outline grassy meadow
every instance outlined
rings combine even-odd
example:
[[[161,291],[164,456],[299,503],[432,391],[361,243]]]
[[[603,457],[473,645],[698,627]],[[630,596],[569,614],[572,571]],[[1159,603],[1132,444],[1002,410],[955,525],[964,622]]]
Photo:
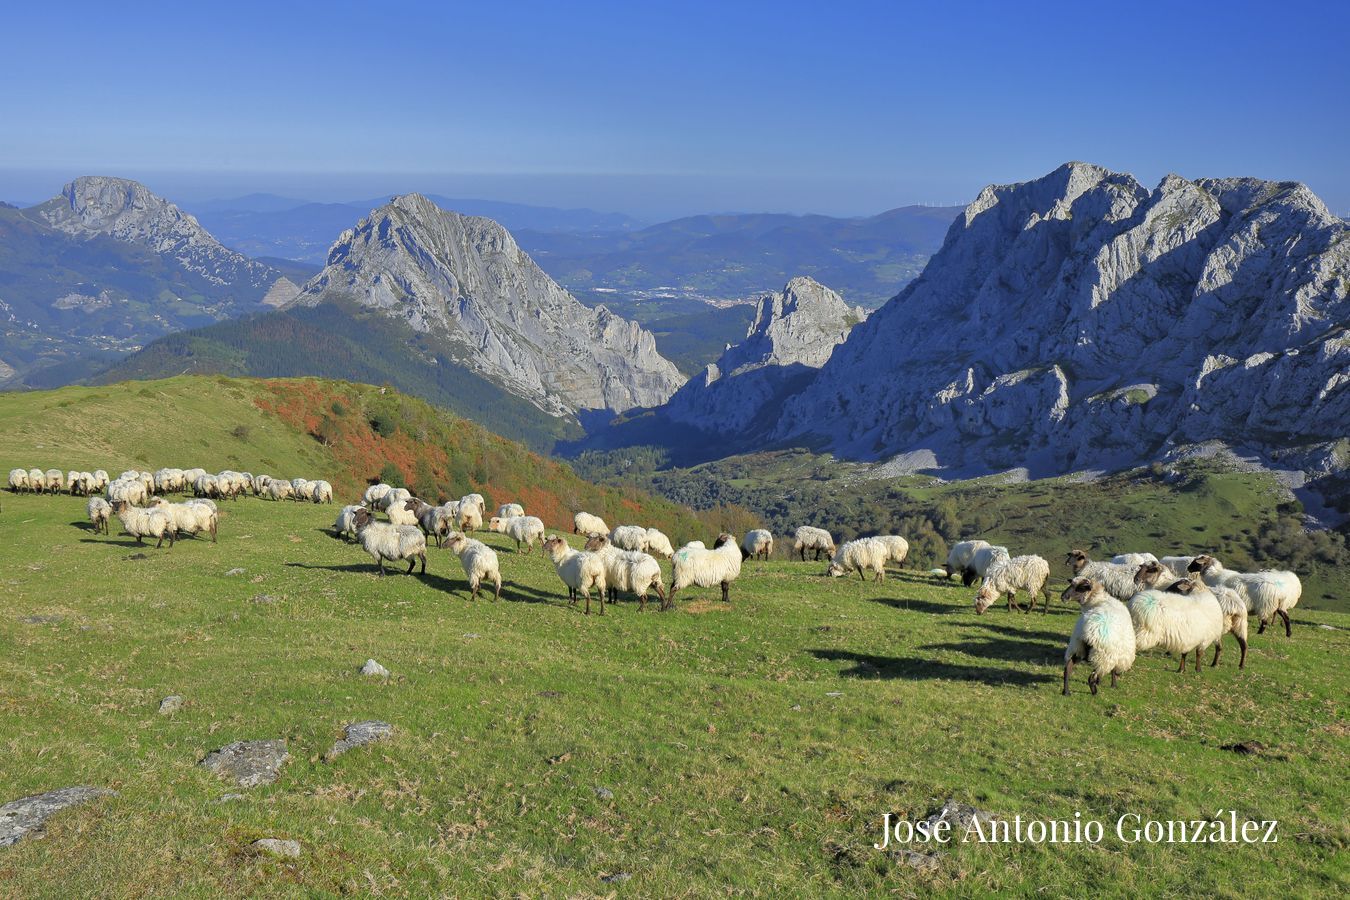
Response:
[[[1350,724],[1345,713],[1350,614],[1296,608],[1294,636],[1254,635],[1245,671],[1229,642],[1219,668],[1177,676],[1172,659],[1147,653],[1117,687],[1090,697],[1079,668],[1069,697],[1059,696],[1063,646],[1076,615],[1056,599],[1049,614],[972,613],[972,592],[907,569],[880,583],[823,578],[824,563],[748,562],[727,606],[713,589],[683,591],[673,612],[639,612],[631,599],[587,617],[571,606],[548,560],[490,534],[506,580],[502,602],[469,602],[457,558],[431,548],[427,575],[378,577],[360,547],[330,533],[336,507],[248,499],[223,503],[219,544],[190,539],[160,551],[85,528],[83,498],[3,494],[0,508],[0,802],[76,783],[115,788],[119,794],[55,815],[41,838],[0,850],[0,896],[913,896],[1342,895],[1350,888]],[[0,397],[0,466],[201,465],[324,476],[351,489],[352,467],[251,383],[192,379],[152,386],[183,401],[149,416],[138,385]],[[931,873],[900,866],[872,848],[883,813],[920,819],[951,796],[1007,818],[1099,818],[1108,824],[1102,845],[954,845]],[[1234,808],[1241,818],[1279,820],[1279,843],[1229,846],[1122,844],[1113,837],[1117,816],[1197,820]],[[242,792],[196,765],[201,756],[234,740],[286,738],[292,758],[275,784]],[[322,762],[344,723],[370,718],[393,723],[395,737]],[[261,836],[299,840],[305,851],[296,861],[256,857],[247,846]],[[392,671],[388,681],[357,674],[368,657]],[[1219,748],[1246,739],[1267,749],[1246,757]],[[156,712],[169,693],[187,701],[172,717]],[[635,495],[589,494],[586,499],[634,502]]]

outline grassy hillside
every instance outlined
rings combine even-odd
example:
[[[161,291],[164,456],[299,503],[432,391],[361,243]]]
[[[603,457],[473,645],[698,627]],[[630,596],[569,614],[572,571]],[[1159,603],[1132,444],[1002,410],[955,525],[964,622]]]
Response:
[[[730,458],[688,469],[663,469],[665,452],[646,448],[584,453],[575,463],[582,476],[602,482],[638,486],[694,508],[731,504],[753,510],[777,534],[787,534],[803,523],[827,527],[840,539],[879,533],[899,533],[910,538],[915,565],[941,565],[951,542],[978,537],[1051,560],[1057,578],[1068,576],[1061,563],[1067,550],[1081,546],[1097,557],[1146,550],[1162,555],[1213,552],[1227,565],[1238,569],[1285,568],[1297,571],[1304,583],[1303,606],[1350,611],[1350,556],[1343,533],[1303,530],[1300,504],[1290,501],[1271,476],[1228,470],[1205,459],[1118,474],[1095,482],[1078,482],[1069,477],[1025,483],[1003,483],[997,477],[945,484],[926,477],[877,478],[872,468],[802,451],[770,452]]]
[[[689,510],[630,488],[597,487],[577,477],[566,465],[541,457],[479,425],[392,390],[318,379],[255,380],[183,376],[171,379],[18,394],[0,394],[0,432],[6,435],[0,458],[5,471],[14,466],[120,470],[200,466],[215,472],[226,468],[287,477],[327,478],[333,483],[338,501],[351,503],[373,479],[397,480],[428,500],[455,498],[472,491],[483,493],[492,504],[518,500],[553,528],[569,527],[572,513],[583,508],[613,522],[642,520],[668,531],[673,537],[705,529]],[[735,510],[710,516],[735,522]]]
[[[3,497],[0,573],[7,587],[0,636],[0,801],[78,783],[115,788],[119,795],[56,815],[43,838],[0,849],[0,894],[17,897],[128,896],[863,896],[1102,895],[1335,896],[1347,890],[1349,763],[1345,701],[1350,615],[1298,610],[1294,637],[1255,636],[1246,671],[1236,670],[1231,646],[1219,668],[1177,676],[1170,660],[1150,653],[1114,688],[1089,697],[1079,672],[1069,698],[1058,695],[1061,651],[1075,617],[1058,603],[1049,615],[971,614],[969,592],[908,571],[879,584],[822,578],[822,564],[748,564],[726,607],[708,590],[688,590],[675,612],[638,614],[632,601],[587,618],[568,606],[550,564],[491,535],[507,582],[502,602],[467,602],[458,561],[433,549],[427,576],[377,578],[360,548],[329,534],[332,508],[247,499],[225,506],[219,545],[189,539],[161,552],[85,530],[79,497]],[[187,424],[158,443],[146,426],[168,417],[129,394],[105,426],[87,392],[62,392],[69,406],[33,409],[17,455],[68,463],[94,449],[110,463],[163,456],[321,465],[324,448],[298,443],[241,383],[195,381],[148,386],[151,397],[179,401]],[[873,849],[882,813],[921,818],[950,796],[1006,817],[1098,818],[1109,824],[1103,845],[955,845],[929,874],[898,865]],[[1279,822],[1279,843],[1216,847],[1119,843],[1111,825],[1126,812],[1148,819],[1208,819],[1220,809]],[[292,758],[274,785],[242,791],[195,765],[204,754],[234,741],[285,738]],[[321,761],[345,722],[380,718],[398,729],[392,740]],[[267,836],[301,841],[303,856],[286,862],[251,855],[250,842]],[[369,656],[393,671],[388,683],[356,674]],[[186,699],[176,716],[158,715],[159,699],[173,693]],[[1250,758],[1220,748],[1247,739],[1267,747]],[[23,423],[12,398],[4,398],[4,433]],[[246,445],[224,440],[236,421],[255,429]]]

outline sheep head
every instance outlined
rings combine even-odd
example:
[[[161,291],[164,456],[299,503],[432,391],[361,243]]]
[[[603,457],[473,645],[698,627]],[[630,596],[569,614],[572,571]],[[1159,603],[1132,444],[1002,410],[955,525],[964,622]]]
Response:
[[[1081,604],[1101,587],[1090,579],[1084,577],[1080,577],[1072,580],[1068,586],[1061,594],[1061,600],[1066,602],[1072,599]]]
[[[981,586],[975,598],[975,610],[977,614],[983,614],[998,599],[998,592],[986,580]]]
[[[1082,550],[1076,549],[1070,551],[1066,556],[1066,563],[1075,575],[1079,573],[1087,565],[1090,560],[1086,552]]]
[[[584,546],[584,550],[592,552],[598,551],[609,545],[609,541],[608,536],[592,533],[588,538]]]
[[[1188,566],[1188,572],[1203,574],[1213,566],[1217,565],[1217,560],[1211,555],[1202,554],[1195,557]]]
[[[1141,588],[1149,588],[1155,586],[1167,573],[1161,563],[1154,561],[1140,565],[1134,577],[1134,584]]]
[[[831,562],[826,573],[829,577],[839,577],[846,574],[845,568],[837,562]]]
[[[1175,593],[1187,595],[1191,595],[1197,588],[1196,582],[1188,578],[1176,580],[1167,586],[1166,591],[1170,593]]]
[[[714,550],[721,547],[729,542],[734,542],[735,540],[734,536],[729,533],[724,532],[719,534],[714,544]]]
[[[444,542],[445,548],[451,552],[457,554],[462,551],[467,543],[468,539],[465,534],[458,532],[451,532],[446,538]]]

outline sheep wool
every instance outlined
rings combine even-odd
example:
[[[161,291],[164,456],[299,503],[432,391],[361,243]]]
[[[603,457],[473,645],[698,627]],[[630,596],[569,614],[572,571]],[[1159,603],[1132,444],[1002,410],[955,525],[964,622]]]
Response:
[[[870,537],[849,541],[840,546],[834,555],[826,573],[831,577],[839,577],[856,570],[861,580],[866,580],[864,572],[869,570],[873,572],[875,581],[883,581],[885,576],[885,566],[890,558],[890,549],[885,543]]]
[[[1010,555],[1006,547],[990,545],[977,549],[972,556],[969,566],[963,571],[962,576],[963,585],[969,587],[976,578],[982,579],[986,577],[988,570],[997,562],[1008,559]]]
[[[488,529],[494,532],[504,534],[512,538],[516,543],[518,553],[524,543],[526,553],[532,552],[535,541],[543,538],[545,531],[544,523],[537,517],[523,516],[493,517],[489,520]]]
[[[742,543],[742,554],[744,559],[754,558],[768,560],[773,551],[774,539],[772,533],[765,529],[752,529],[745,534]]]
[[[656,559],[644,552],[621,549],[612,545],[607,537],[595,534],[586,543],[585,550],[594,554],[601,559],[605,567],[608,596],[611,603],[617,600],[619,590],[635,594],[639,601],[639,611],[645,611],[648,593],[654,587],[660,600],[664,602],[665,596],[660,566]]]
[[[989,542],[981,540],[968,540],[956,543],[949,550],[948,556],[944,567],[949,578],[958,573],[964,573],[969,569],[975,553],[984,548],[990,547]],[[966,582],[967,586],[974,580]]]
[[[810,550],[814,553],[813,560],[818,561],[823,553],[832,556],[836,550],[835,542],[828,531],[811,526],[799,526],[794,533],[794,540],[793,553],[801,556],[801,561],[805,562],[806,551]]]
[[[1207,588],[1215,597],[1223,613],[1225,631],[1233,635],[1240,648],[1239,668],[1245,668],[1248,642],[1248,619],[1246,602],[1236,591],[1222,584]],[[1135,577],[1136,586],[1141,589],[1166,589],[1179,580],[1164,562],[1156,561],[1140,565]],[[1222,640],[1215,642],[1215,653],[1210,667],[1217,665],[1221,652]],[[1199,580],[1200,576],[1194,573],[1189,576],[1189,580]]]
[[[579,512],[574,515],[574,534],[610,534],[610,529],[603,519],[585,512]]]
[[[1034,608],[1038,592],[1043,596],[1043,614],[1048,612],[1050,594],[1046,587],[1050,572],[1049,562],[1035,554],[1014,557],[1000,556],[991,563],[975,599],[976,614],[983,614],[1002,594],[1006,594],[1009,612],[1015,608],[1015,595],[1018,590],[1026,591],[1030,599],[1024,612],[1030,613]]]
[[[494,584],[494,600],[500,598],[502,581],[497,557],[492,548],[459,532],[452,532],[447,539],[445,545],[449,551],[457,555],[468,580],[471,600],[476,600],[481,585],[485,580]]]
[[[314,503],[318,504],[333,503],[333,493],[331,484],[325,480],[310,481],[310,498]]]
[[[360,508],[354,515],[358,539],[367,553],[376,561],[380,576],[385,575],[384,561],[396,562],[407,560],[409,564],[407,574],[412,574],[419,559],[421,564],[421,575],[426,573],[426,539],[419,527],[408,525],[397,525],[376,522],[370,512]]]
[[[1119,565],[1124,565],[1139,566],[1149,562],[1156,562],[1157,558],[1154,554],[1146,552],[1140,553],[1127,553],[1115,555],[1109,562]]]
[[[739,577],[742,561],[740,548],[732,534],[722,533],[717,538],[712,549],[687,545],[674,554],[672,562],[673,571],[671,587],[662,609],[670,609],[673,605],[677,591],[689,586],[710,587],[720,585],[722,593],[722,602],[729,602],[729,585]]]
[[[1301,581],[1294,572],[1279,570],[1265,570],[1254,573],[1243,573],[1227,569],[1212,555],[1199,555],[1193,559],[1188,568],[1189,572],[1198,574],[1209,587],[1226,587],[1236,592],[1243,600],[1249,612],[1257,617],[1259,623],[1258,634],[1264,633],[1265,628],[1278,615],[1284,623],[1288,638],[1292,633],[1289,611],[1295,607],[1301,598]]]
[[[144,538],[153,537],[157,538],[156,549],[160,548],[167,537],[171,548],[176,538],[176,531],[173,521],[168,514],[157,508],[145,508],[134,506],[126,500],[116,500],[112,505],[113,514],[119,518],[125,531],[136,539],[137,543],[143,543]]]
[[[336,519],[333,527],[336,534],[340,536],[349,535],[354,538],[356,534],[355,514],[359,510],[365,510],[369,515],[369,510],[360,505],[353,504],[343,506]]]
[[[91,496],[88,500],[86,507],[88,519],[93,526],[95,533],[108,534],[112,509],[109,503],[101,497]]]
[[[1100,584],[1110,594],[1123,602],[1127,601],[1134,595],[1136,588],[1134,580],[1137,570],[1137,566],[1115,564],[1103,561],[1092,562],[1084,550],[1071,550],[1066,557],[1066,562],[1075,577],[1085,577]]]
[[[362,505],[371,508],[377,508],[378,502],[393,488],[389,485],[381,482],[370,486],[365,490],[362,500]]]
[[[202,533],[209,534],[213,543],[217,543],[218,513],[214,505],[207,505],[208,501],[190,501],[182,503],[171,503],[160,496],[152,501],[151,507],[165,512],[171,520],[177,535],[194,535]]]
[[[30,489],[30,484],[27,470],[22,468],[15,468],[10,470],[8,478],[8,486],[11,491],[17,494]]]
[[[609,532],[608,539],[613,546],[623,550],[645,551],[646,545],[646,529],[640,526],[628,525],[619,525]]]
[[[497,512],[497,517],[504,519],[525,515],[524,507],[518,503],[507,503],[501,505]]]
[[[669,559],[674,555],[674,549],[670,540],[664,533],[657,529],[649,527],[646,532],[646,545],[645,549],[647,553]]]
[[[1111,674],[1111,686],[1116,687],[1118,678],[1132,667],[1136,654],[1135,634],[1130,614],[1124,604],[1106,592],[1101,585],[1086,578],[1075,578],[1061,596],[1065,600],[1076,599],[1081,609],[1064,654],[1063,695],[1069,695],[1069,679],[1075,662],[1084,661],[1093,669],[1088,678],[1089,689],[1094,696],[1104,675]]]
[[[1181,660],[1178,672],[1184,671],[1188,654],[1195,652],[1195,671],[1200,672],[1200,652],[1219,641],[1225,630],[1224,616],[1217,600],[1211,591],[1201,583],[1188,580],[1175,581],[1167,590],[1148,589],[1135,593],[1126,604],[1134,625],[1137,652],[1142,652],[1156,648],[1179,655]]]
[[[875,538],[888,547],[890,554],[890,560],[898,565],[902,565],[907,557],[909,550],[909,544],[906,538],[896,535],[880,535]]]
[[[560,578],[568,588],[570,603],[575,606],[578,593],[585,597],[585,614],[590,615],[590,590],[595,587],[599,593],[600,613],[603,615],[607,586],[604,562],[595,554],[574,550],[561,536],[553,535],[545,539],[542,546],[550,558]]]

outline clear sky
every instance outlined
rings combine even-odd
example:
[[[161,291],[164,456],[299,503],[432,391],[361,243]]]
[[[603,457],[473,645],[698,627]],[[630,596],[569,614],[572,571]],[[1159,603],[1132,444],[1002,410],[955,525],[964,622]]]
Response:
[[[126,174],[179,201],[263,191],[318,200],[352,199],[409,190],[621,211],[650,218],[700,211],[773,210],[863,214],[915,202],[967,202],[984,184],[1032,179],[1073,158],[1132,172],[1150,185],[1171,170],[1188,177],[1243,175],[1306,181],[1339,214],[1350,214],[1350,2],[1076,3],[1033,2],[721,2],[300,3],[12,3],[0,16],[0,198],[40,201],[77,174]]]

